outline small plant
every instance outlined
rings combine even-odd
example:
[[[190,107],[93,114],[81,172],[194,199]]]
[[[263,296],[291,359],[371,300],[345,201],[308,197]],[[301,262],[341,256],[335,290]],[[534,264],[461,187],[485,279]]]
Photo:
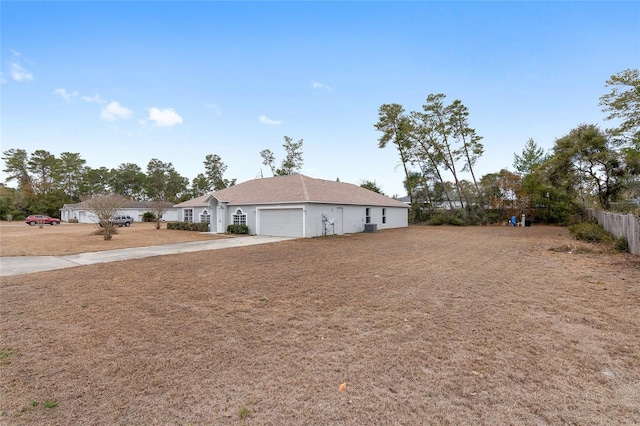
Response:
[[[248,417],[251,412],[251,411],[249,408],[245,407],[241,407],[238,413],[239,418],[240,420],[244,420]]]
[[[48,401],[44,401],[42,405],[45,408],[49,409],[54,408],[58,406],[58,402],[50,400]]]
[[[38,401],[34,401],[36,400],[32,401],[31,400],[31,404],[30,402],[31,407],[37,407],[39,405]]]
[[[13,355],[13,350],[9,348],[8,348],[0,351],[0,360],[6,359]]]

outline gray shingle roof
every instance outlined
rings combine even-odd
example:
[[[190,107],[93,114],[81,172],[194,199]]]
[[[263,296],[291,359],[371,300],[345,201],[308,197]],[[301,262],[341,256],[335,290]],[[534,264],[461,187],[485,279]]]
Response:
[[[304,202],[396,207],[408,207],[407,205],[399,201],[352,184],[311,178],[304,175],[288,175],[250,180],[212,193],[215,198],[222,202],[227,202],[234,205],[253,204],[273,204],[296,203]],[[185,202],[190,203],[196,200],[203,203],[206,198],[201,197]],[[177,205],[182,207],[184,204]]]

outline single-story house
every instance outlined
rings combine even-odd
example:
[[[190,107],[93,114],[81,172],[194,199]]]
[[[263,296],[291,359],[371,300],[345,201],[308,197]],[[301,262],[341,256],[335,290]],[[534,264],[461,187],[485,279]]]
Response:
[[[187,222],[208,222],[211,232],[224,233],[230,224],[240,224],[248,226],[250,234],[277,236],[302,237],[313,237],[327,235],[353,233],[408,226],[408,205],[399,201],[352,184],[311,178],[307,176],[298,174],[250,180],[176,205],[179,220]]]
[[[79,223],[97,223],[98,219],[92,212],[84,208],[81,202],[76,204],[64,204],[61,210],[61,221],[67,222],[71,219],[77,219]],[[136,221],[141,222],[144,213],[149,212],[153,212],[152,206],[152,202],[129,201],[123,208],[118,211],[118,215],[127,216],[131,216]],[[163,221],[178,221],[178,216],[177,211],[171,202],[164,203],[166,209],[162,216]]]

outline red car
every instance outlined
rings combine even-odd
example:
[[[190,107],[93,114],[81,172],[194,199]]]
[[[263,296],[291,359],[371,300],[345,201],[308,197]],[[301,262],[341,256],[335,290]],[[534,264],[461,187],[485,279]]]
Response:
[[[29,215],[25,220],[26,223],[31,226],[35,226],[37,224],[42,224],[59,225],[60,223],[60,219],[54,218],[44,215]]]

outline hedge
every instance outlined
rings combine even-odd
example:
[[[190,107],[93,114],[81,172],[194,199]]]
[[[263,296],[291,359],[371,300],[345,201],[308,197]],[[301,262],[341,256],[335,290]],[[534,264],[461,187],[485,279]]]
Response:
[[[248,225],[230,224],[227,228],[227,233],[236,234],[247,234],[249,230]]]
[[[209,232],[209,224],[202,222],[197,223],[195,222],[167,222],[167,229],[178,230],[194,231],[203,232]]]

